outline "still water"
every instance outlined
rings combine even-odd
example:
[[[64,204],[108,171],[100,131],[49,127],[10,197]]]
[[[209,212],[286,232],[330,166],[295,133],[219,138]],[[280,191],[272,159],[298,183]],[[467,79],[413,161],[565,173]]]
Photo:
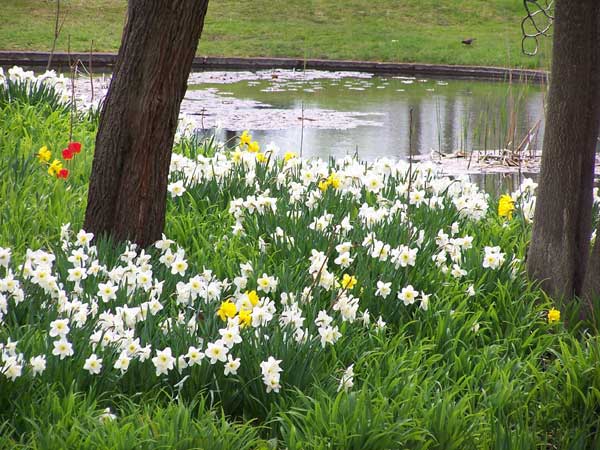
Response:
[[[192,74],[183,110],[195,117],[200,126],[210,133],[218,126],[217,137],[223,140],[234,139],[243,129],[248,129],[261,146],[273,142],[283,151],[302,152],[303,156],[335,157],[353,153],[366,160],[382,157],[402,157],[459,151],[516,149],[532,129],[530,150],[540,150],[543,133],[543,112],[546,87],[536,84],[404,77],[384,77],[353,73],[265,71],[256,73],[244,72],[208,72]]]

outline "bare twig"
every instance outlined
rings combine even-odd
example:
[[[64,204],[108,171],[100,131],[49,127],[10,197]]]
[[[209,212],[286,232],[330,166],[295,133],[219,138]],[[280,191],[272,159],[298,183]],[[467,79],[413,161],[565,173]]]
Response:
[[[517,154],[521,154],[529,150],[531,156],[530,145],[531,143],[537,136],[540,124],[541,124],[541,120],[537,119],[539,120],[531,127],[522,140],[517,148]]]
[[[47,65],[46,70],[49,70],[51,66],[53,55],[55,51],[56,45],[57,40],[59,36],[59,30],[60,8],[60,0],[56,0],[56,8],[55,21],[54,34],[52,46],[49,57]]]
[[[303,147],[304,125],[304,119],[305,121],[304,112],[304,100],[302,100],[301,105],[301,130],[300,151],[300,157],[304,156],[303,155]],[[305,55],[303,67],[303,86],[305,85],[306,81],[306,74],[307,62],[306,55]]]
[[[467,168],[469,171],[472,161],[473,155],[474,151],[473,153],[473,148],[471,148],[471,151],[469,155],[469,159],[468,161]]]
[[[303,155],[303,145],[304,125],[304,102],[302,99],[301,106],[301,126],[300,153],[300,157],[304,156]]]
[[[72,62],[71,58],[70,35],[68,37],[68,54],[69,64],[71,72],[71,102],[70,121],[69,142],[73,142],[73,128],[75,116],[75,109],[76,105],[75,98],[75,76],[77,68],[78,61]]]
[[[410,195],[412,179],[412,174],[413,154],[412,150],[413,144],[412,146],[413,123],[413,108],[410,108],[409,113],[409,166],[408,195],[410,200]]]
[[[54,53],[56,48],[56,44],[66,19],[66,13],[63,17],[62,22],[60,22],[60,18],[61,6],[60,0],[56,0],[57,4],[55,17],[55,21],[54,34],[52,46],[46,68],[46,70],[50,70]]]
[[[93,46],[94,42],[92,39],[90,47],[89,60],[89,73],[91,92],[91,101],[93,104],[94,98],[94,93],[93,72],[92,59],[93,51]]]

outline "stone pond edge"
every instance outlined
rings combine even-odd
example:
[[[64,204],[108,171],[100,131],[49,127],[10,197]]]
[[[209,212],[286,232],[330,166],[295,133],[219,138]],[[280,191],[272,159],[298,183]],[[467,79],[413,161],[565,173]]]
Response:
[[[230,70],[259,70],[280,69],[342,71],[355,71],[376,74],[416,76],[447,77],[463,79],[473,79],[529,82],[536,83],[547,83],[549,74],[545,71],[539,70],[481,66],[447,65],[412,63],[377,62],[367,61],[314,59],[257,57],[236,57],[196,56],[191,67],[195,70],[209,69]],[[117,53],[75,53],[55,52],[52,58],[52,68],[67,70],[71,62],[80,61],[87,69],[91,63],[93,71],[111,71],[116,63]],[[50,52],[14,51],[0,51],[0,67],[16,65],[32,68],[46,68],[50,56]]]

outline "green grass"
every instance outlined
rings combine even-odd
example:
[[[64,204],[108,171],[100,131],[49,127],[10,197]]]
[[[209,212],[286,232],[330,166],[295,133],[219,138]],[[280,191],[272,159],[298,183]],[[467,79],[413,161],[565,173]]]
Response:
[[[113,420],[101,420],[106,412],[104,406],[110,403],[94,395],[73,392],[52,384],[37,392],[31,404],[21,406],[19,413],[23,414],[11,424],[5,422],[0,439],[0,449],[39,449],[50,450],[79,449],[83,450],[100,449],[128,450],[132,448],[147,449],[166,448],[184,450],[192,448],[215,450],[227,448],[246,450],[266,448],[266,442],[258,437],[260,427],[229,422],[224,416],[211,411],[202,398],[185,404],[181,402],[162,403],[157,395],[144,395],[137,399],[123,397],[112,399],[109,415],[117,411],[114,405],[118,403],[118,416]],[[14,437],[14,425],[22,431],[20,440],[11,438],[11,431]]]
[[[551,45],[549,39],[542,39],[540,56],[530,57],[522,55],[520,22],[523,16],[522,3],[512,0],[479,1],[451,0],[441,2],[434,0],[381,0],[374,3],[367,0],[260,0],[254,1],[223,0],[211,1],[198,54],[229,56],[267,56],[367,60],[544,68],[549,66],[548,58]],[[95,51],[118,51],[125,14],[125,0],[64,0],[65,24],[57,46],[58,50],[66,51],[69,35],[72,50],[89,51],[93,39]],[[49,51],[53,39],[55,2],[47,0],[12,0],[0,8],[0,49]],[[474,37],[477,41],[470,47],[462,45],[461,40]]]
[[[275,301],[276,317],[264,327],[242,329],[243,341],[231,349],[243,361],[236,376],[224,376],[222,363],[197,365],[157,376],[152,362],[134,359],[125,374],[112,367],[120,351],[115,344],[94,348],[89,341],[100,320],[91,313],[84,324],[76,326],[62,299],[52,298],[19,269],[28,248],[53,250],[57,260],[52,269],[72,302],[75,285],[67,279],[73,240],[60,238],[60,224],[70,222],[74,231],[81,227],[97,122],[92,118],[78,115],[72,136],[83,143],[83,151],[70,163],[71,175],[67,181],[51,178],[33,155],[44,144],[56,154],[67,144],[70,124],[67,109],[34,104],[25,96],[0,104],[0,185],[0,246],[13,248],[11,267],[26,296],[19,304],[10,296],[0,327],[0,344],[18,341],[15,352],[24,354],[23,374],[12,381],[0,373],[0,448],[47,449],[107,448],[298,449],[426,449],[445,450],[596,449],[600,443],[600,342],[594,324],[574,324],[575,308],[563,308],[560,323],[548,324],[547,311],[554,303],[524,277],[522,261],[510,264],[512,256],[523,259],[531,230],[519,203],[510,222],[498,216],[495,199],[486,199],[487,211],[480,220],[460,215],[449,196],[457,181],[440,192],[444,208],[411,205],[404,192],[408,181],[405,171],[387,178],[379,196],[361,187],[355,195],[329,187],[313,207],[291,201],[290,180],[300,181],[300,171],[310,169],[308,161],[295,169],[276,160],[250,167],[238,165],[218,176],[223,159],[211,159],[215,149],[185,139],[175,150],[200,163],[191,174],[173,171],[171,180],[184,179],[187,192],[169,200],[165,234],[184,248],[189,267],[184,278],[158,263],[159,249],[149,249],[154,278],[165,281],[159,298],[165,309],[134,324],[130,330],[154,351],[169,346],[176,357],[203,339],[213,342],[224,323],[215,315],[221,301],[234,294],[231,287],[215,300],[178,304],[177,284],[208,268],[219,281],[240,276],[239,263],[251,263],[255,272],[247,277],[248,289],[257,288],[257,278],[266,272],[280,280],[276,292],[259,294]],[[312,248],[325,252],[342,241],[351,241],[354,262],[344,271],[330,261],[326,268],[339,280],[343,272],[355,274],[359,282],[351,293],[360,299],[359,316],[368,308],[372,322],[344,321],[332,307],[344,292],[315,285],[307,271]],[[462,250],[460,264],[468,272],[462,280],[445,273],[431,261],[439,251],[436,241],[440,228],[448,234],[455,221],[462,235],[473,236],[473,247]],[[362,244],[369,230],[393,247],[403,244],[416,246],[417,234],[412,225],[425,232],[415,266],[399,267],[368,255],[370,246]],[[147,301],[150,295],[138,287],[127,294],[122,287],[116,299],[105,304],[97,298],[98,282],[107,279],[103,274],[86,279],[77,298],[89,304],[97,300],[99,311],[114,314],[117,307],[133,307]],[[280,293],[300,295],[310,287],[312,300],[297,302],[305,319],[303,325],[313,338],[302,344],[290,338],[293,328],[277,324],[283,309]],[[276,198],[277,211],[260,214],[247,211],[241,220],[246,235],[233,235],[232,199],[264,194]],[[62,360],[51,354],[50,322],[60,317],[69,317],[75,354]],[[405,211],[367,230],[357,217],[362,204],[389,209],[396,199]],[[270,355],[282,360],[281,392],[267,393],[258,366]],[[314,321],[319,310],[327,310],[343,335],[335,344],[321,345]],[[349,214],[353,227],[345,237],[336,232],[311,230],[309,224],[328,211],[336,224]],[[98,240],[97,259],[108,267],[122,266],[124,246]],[[408,283],[431,295],[429,309],[404,304],[394,295]],[[483,246],[498,245],[507,260],[496,270],[482,268]],[[413,172],[412,189],[423,187],[428,199],[437,185],[422,172]],[[98,376],[82,370],[86,357],[93,352],[103,358],[104,368]],[[45,372],[35,377],[26,361],[40,353],[48,358]],[[349,365],[354,364],[354,387],[338,392],[340,376]],[[375,295],[377,280],[390,280],[392,293],[386,300]],[[182,314],[184,321],[163,332],[159,325]],[[326,165],[311,171],[344,173],[340,165]],[[291,246],[277,238],[277,226],[296,241]],[[117,417],[111,422],[99,420],[106,407]],[[318,178],[306,185],[307,192],[319,193]],[[384,331],[373,326],[379,315],[388,323]],[[196,317],[198,330],[191,333],[186,324]],[[7,276],[6,268],[0,266],[0,279]],[[477,295],[465,293],[472,283]],[[259,238],[268,248],[260,250]]]

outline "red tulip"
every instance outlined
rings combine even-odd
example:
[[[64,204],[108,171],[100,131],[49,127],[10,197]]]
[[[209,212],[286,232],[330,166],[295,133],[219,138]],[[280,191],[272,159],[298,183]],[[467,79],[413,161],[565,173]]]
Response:
[[[65,168],[62,168],[57,174],[57,178],[62,179],[67,179],[69,174],[69,170]]]
[[[71,142],[68,144],[68,148],[73,154],[77,154],[80,153],[81,149],[81,143],[77,142]]]
[[[67,148],[62,150],[62,158],[65,160],[71,160],[73,157],[73,151],[69,148]]]

